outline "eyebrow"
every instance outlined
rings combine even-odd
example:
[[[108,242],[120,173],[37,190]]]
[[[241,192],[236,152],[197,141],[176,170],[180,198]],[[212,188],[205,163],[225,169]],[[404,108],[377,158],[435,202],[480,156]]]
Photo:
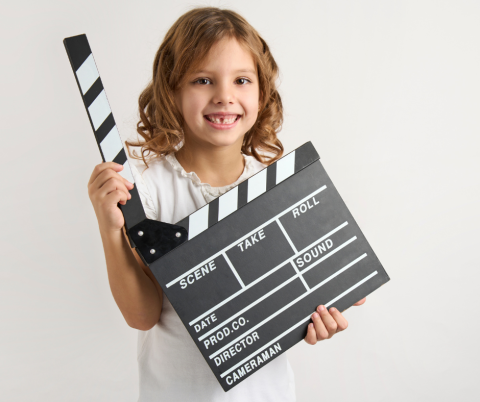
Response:
[[[240,69],[233,72],[236,73],[249,73],[256,74],[256,71],[251,69]],[[193,71],[192,74],[198,74],[203,73],[207,74],[211,74],[214,72],[203,70],[196,70],[198,71]]]

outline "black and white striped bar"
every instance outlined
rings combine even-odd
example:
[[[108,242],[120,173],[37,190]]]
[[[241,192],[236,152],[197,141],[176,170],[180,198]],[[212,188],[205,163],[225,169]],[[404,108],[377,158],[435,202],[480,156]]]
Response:
[[[309,142],[284,156],[277,161],[245,181],[177,223],[177,225],[184,227],[188,231],[190,240],[218,222],[222,220],[245,205],[273,188],[280,183],[309,165],[320,158],[319,157],[312,144]]]
[[[133,177],[123,144],[114,119],[96,64],[85,34],[64,39],[64,43],[91,125],[104,162],[114,162],[123,165],[123,169],[119,174],[134,184]],[[132,198],[125,206],[121,206],[128,227],[132,227],[146,218],[137,190],[130,191]]]

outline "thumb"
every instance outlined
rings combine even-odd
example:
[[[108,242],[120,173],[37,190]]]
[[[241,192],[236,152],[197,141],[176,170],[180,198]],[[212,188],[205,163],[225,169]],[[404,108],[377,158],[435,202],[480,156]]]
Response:
[[[354,304],[352,305],[355,306],[359,306],[365,303],[366,302],[366,298],[364,298]]]

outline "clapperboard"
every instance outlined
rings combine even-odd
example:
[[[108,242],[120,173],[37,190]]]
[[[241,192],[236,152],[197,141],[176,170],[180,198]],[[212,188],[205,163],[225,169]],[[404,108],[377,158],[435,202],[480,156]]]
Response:
[[[388,281],[388,276],[321,164],[312,143],[308,142],[174,225],[147,219],[136,188],[131,191],[132,197],[124,206],[119,205],[124,215],[127,234],[132,245],[153,273],[216,377],[225,391],[231,389],[304,338],[311,315],[318,305],[333,306],[343,311]],[[86,36],[82,35],[63,40],[104,161],[114,161],[124,164],[125,177],[133,182],[128,163]]]

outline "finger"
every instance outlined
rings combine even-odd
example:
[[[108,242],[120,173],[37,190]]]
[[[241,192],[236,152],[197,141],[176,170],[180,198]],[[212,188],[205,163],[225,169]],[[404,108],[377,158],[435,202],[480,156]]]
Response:
[[[114,169],[108,168],[109,169],[104,169],[97,175],[93,181],[88,187],[90,192],[94,192],[102,187],[108,180],[113,178],[117,176],[118,174]]]
[[[112,169],[105,169],[100,173],[89,187],[89,192],[93,192],[103,187],[107,181],[111,179],[115,179],[123,183],[127,188],[133,189],[133,184],[127,180],[123,178],[120,174],[116,172]]]
[[[331,316],[333,317],[337,324],[337,328],[336,332],[338,333],[348,328],[348,322],[342,314],[335,307],[331,307],[329,311]]]
[[[115,205],[118,203],[125,205],[127,201],[127,199],[126,194],[118,190],[115,190],[107,195],[104,199],[105,204],[108,205]]]
[[[315,329],[313,324],[311,322],[308,326],[307,330],[307,334],[305,338],[304,337],[305,342],[306,342],[311,345],[315,345],[317,341],[317,337]]]
[[[120,182],[114,178],[109,179],[100,189],[90,194],[90,198],[94,204],[102,205],[106,205],[118,202],[120,202],[120,199],[124,199],[126,200],[131,199],[131,195],[126,188],[123,183]],[[106,201],[106,197],[112,193],[118,191],[122,193],[122,196],[118,196],[118,200],[114,201],[110,200],[111,201]]]
[[[108,195],[108,194],[113,191],[118,190],[124,191],[127,196],[127,200],[128,199],[132,198],[124,182],[115,177],[108,179],[107,182],[100,188],[99,193],[100,197]]]
[[[93,183],[98,176],[100,174],[107,169],[112,169],[117,172],[122,170],[124,166],[114,162],[105,162],[100,164],[96,165],[91,175],[89,180],[88,185],[89,186]]]
[[[328,339],[330,338],[336,333],[337,329],[337,324],[333,317],[330,314],[328,310],[325,306],[322,305],[318,306],[317,311],[320,315],[321,318],[328,333]]]
[[[365,303],[366,302],[366,298],[364,298],[362,299],[356,303],[352,305],[355,306],[359,306]]]
[[[320,341],[324,340],[329,338],[329,333],[325,326],[325,325],[320,316],[321,315],[316,312],[312,314],[312,319],[316,333],[316,339]]]
[[[125,205],[127,201],[127,200],[131,199],[131,195],[127,192],[121,190],[117,190],[115,189],[106,195],[104,199],[112,194],[116,195],[112,198],[108,198],[110,199],[112,204],[121,203],[119,204]]]

